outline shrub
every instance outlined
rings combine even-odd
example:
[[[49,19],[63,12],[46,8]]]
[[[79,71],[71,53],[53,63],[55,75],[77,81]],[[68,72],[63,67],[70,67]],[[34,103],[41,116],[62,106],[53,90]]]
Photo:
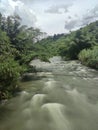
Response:
[[[0,95],[1,97],[3,93],[3,97],[7,98],[6,97],[6,96],[8,97],[14,93],[17,89],[18,82],[21,72],[22,74],[22,69],[17,62],[12,59],[14,58],[9,58],[5,59],[5,57],[2,57],[0,60],[1,61],[0,66]]]
[[[79,57],[79,59],[83,64],[93,68],[98,69],[98,46],[95,46],[91,49],[86,49],[88,50],[84,49],[84,50],[80,52]]]

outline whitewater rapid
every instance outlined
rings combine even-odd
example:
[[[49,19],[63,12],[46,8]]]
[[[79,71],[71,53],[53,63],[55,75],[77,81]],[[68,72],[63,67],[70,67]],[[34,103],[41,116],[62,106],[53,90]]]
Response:
[[[98,130],[98,72],[82,65],[77,61],[63,61],[60,57],[56,57],[51,59],[50,60],[51,63],[45,63],[38,60],[32,61],[31,64],[35,66],[36,66],[39,71],[36,75],[36,76],[40,78],[34,78],[37,80],[33,80],[28,82],[21,83],[24,89],[25,90],[20,93],[14,98],[8,101],[4,106],[0,106],[0,112],[2,112],[2,119],[0,119],[0,130]]]

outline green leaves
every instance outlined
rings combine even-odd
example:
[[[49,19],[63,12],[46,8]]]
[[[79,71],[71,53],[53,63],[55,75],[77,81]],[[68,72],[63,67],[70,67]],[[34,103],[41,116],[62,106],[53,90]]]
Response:
[[[7,99],[10,95],[14,95],[12,94],[17,90],[18,80],[19,82],[20,75],[23,71],[22,67],[20,66],[19,65],[17,62],[15,62],[13,58],[8,58],[8,56],[6,60],[5,57],[2,57],[2,59],[0,59],[0,61],[2,61],[0,64],[0,90],[1,94],[4,94],[6,99],[6,92],[7,94]],[[2,98],[1,96],[0,98]]]
[[[88,50],[84,49],[84,50],[80,52],[79,56],[79,60],[85,65],[89,66],[93,68],[98,69],[98,46],[95,46],[91,49],[86,49]]]
[[[39,39],[39,38],[43,33],[38,29],[36,29],[32,27],[28,27],[24,25],[21,26],[21,19],[19,16],[15,15],[13,16],[3,17],[1,13],[0,16],[0,99],[2,99],[2,94],[5,95],[4,97],[11,95],[13,95],[13,93],[16,89],[16,87],[18,84],[19,78],[21,74],[22,73],[26,71],[27,71],[29,65],[28,65],[31,60],[37,55],[36,50],[34,53],[33,49],[34,49],[33,43],[36,42],[34,41]],[[35,72],[35,69],[34,70]]]
[[[18,81],[20,74],[22,71],[22,69],[17,62],[15,62],[13,58],[9,58],[5,59],[5,57],[3,61],[1,58],[0,60],[2,60],[2,63],[0,63],[0,85],[3,87],[7,87],[13,84],[16,84],[17,80]]]

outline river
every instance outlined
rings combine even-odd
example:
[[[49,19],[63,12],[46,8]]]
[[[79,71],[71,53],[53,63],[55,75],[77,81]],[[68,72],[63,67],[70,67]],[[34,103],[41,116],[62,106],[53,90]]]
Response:
[[[50,59],[51,63],[46,63],[38,61],[40,60],[35,60],[31,62],[31,64],[36,66],[39,71],[39,72],[35,74],[35,78],[30,81],[21,83],[24,91],[20,92],[16,97],[10,100],[3,105],[0,106],[0,130],[98,130],[98,72],[94,70],[84,66],[79,63],[79,61],[64,61],[59,57],[55,57]]]

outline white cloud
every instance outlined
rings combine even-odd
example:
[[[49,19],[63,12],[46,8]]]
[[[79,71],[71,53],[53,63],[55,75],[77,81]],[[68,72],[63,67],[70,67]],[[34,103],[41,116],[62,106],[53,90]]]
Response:
[[[22,3],[20,6],[16,6],[15,9],[15,11],[14,12],[18,14],[22,19],[22,24],[30,26],[35,26],[36,21],[37,21],[34,11],[29,8],[27,7],[29,6],[27,6]]]
[[[14,9],[13,8],[10,4],[10,1],[8,0],[1,0],[0,3],[0,11],[2,14],[7,15],[12,14]]]
[[[67,4],[69,5],[54,5],[49,8],[50,9],[45,10],[46,13],[51,13],[58,14],[67,13],[68,12],[68,8],[73,5],[71,4]]]
[[[0,0],[0,12],[6,15],[8,15],[16,13],[22,18],[22,24],[27,24],[25,25],[40,27],[42,30],[43,31],[48,33],[49,34],[59,33],[63,33],[67,31],[72,30],[76,28],[78,28],[87,24],[98,19],[98,0],[81,0],[83,1],[77,0]]]
[[[73,29],[77,26],[78,20],[79,19],[74,19],[76,20],[72,20],[68,22],[65,22],[65,29],[69,30]]]
[[[98,20],[98,5],[96,6],[91,10],[89,10],[87,14],[84,15],[82,21],[83,25],[89,24],[89,23],[94,21],[97,20]]]
[[[13,15],[15,13],[19,15],[22,19],[22,24],[25,24],[29,26],[35,26],[36,21],[36,17],[34,11],[33,10],[29,8],[30,7],[21,1],[19,0],[13,0],[15,1],[11,0],[4,0],[6,1],[2,0],[1,0],[0,7],[0,12],[6,16],[11,15]]]
[[[84,13],[78,12],[83,15],[78,16],[80,15],[78,13],[74,15],[72,14],[71,16],[71,13],[68,17],[68,19],[69,20],[65,21],[65,29],[68,30],[73,30],[84,26],[88,24],[97,20],[98,20],[98,5],[93,6],[95,7],[91,6],[94,8],[85,9],[85,12]]]

